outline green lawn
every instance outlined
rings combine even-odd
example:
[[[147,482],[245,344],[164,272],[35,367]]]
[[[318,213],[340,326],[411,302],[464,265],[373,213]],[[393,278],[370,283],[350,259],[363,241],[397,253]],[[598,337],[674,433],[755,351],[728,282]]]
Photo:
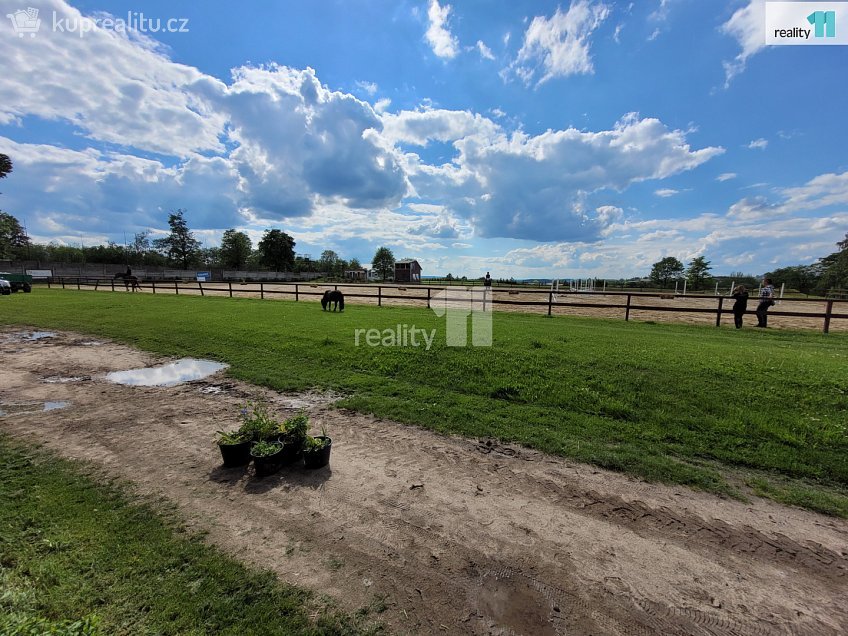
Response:
[[[81,331],[114,338],[160,354],[209,357],[230,363],[232,376],[282,391],[318,387],[344,392],[343,406],[448,433],[494,437],[648,478],[737,495],[744,481],[758,494],[848,517],[848,339],[845,335],[707,327],[496,313],[492,348],[449,348],[444,343],[444,322],[427,309],[351,306],[342,314],[322,313],[317,301],[296,302],[36,289],[35,293],[2,298],[0,322]],[[376,347],[354,346],[355,328],[392,328],[400,324],[438,330],[433,349]]]
[[[171,511],[132,502],[120,485],[97,483],[71,464],[40,452],[27,451],[0,436],[0,634],[27,636],[33,635],[84,636],[96,634],[219,634],[306,635],[374,633],[376,626],[359,626],[367,621],[365,615],[355,619],[327,608],[307,592],[280,583],[272,573],[249,569],[184,531]]]

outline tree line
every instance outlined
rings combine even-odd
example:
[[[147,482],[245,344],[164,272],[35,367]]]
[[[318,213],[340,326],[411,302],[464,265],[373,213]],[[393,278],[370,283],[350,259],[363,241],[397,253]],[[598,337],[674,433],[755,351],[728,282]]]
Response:
[[[762,275],[771,279],[776,286],[783,284],[788,288],[804,294],[826,294],[829,290],[848,290],[848,232],[845,239],[837,243],[838,250],[809,265],[796,265],[775,269]],[[653,264],[650,274],[650,281],[661,288],[670,288],[676,281],[686,279],[688,288],[694,291],[708,288],[715,284],[716,279],[710,273],[712,264],[701,256],[692,259],[688,266],[684,267],[684,263],[673,257],[666,257]],[[758,279],[751,275],[738,272],[722,279],[731,279],[740,284],[756,286]]]

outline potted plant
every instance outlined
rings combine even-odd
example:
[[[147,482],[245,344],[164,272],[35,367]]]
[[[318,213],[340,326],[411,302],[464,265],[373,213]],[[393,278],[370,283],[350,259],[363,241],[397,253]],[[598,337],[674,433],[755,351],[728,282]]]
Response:
[[[250,461],[250,448],[253,441],[251,436],[239,430],[229,432],[217,431],[217,443],[221,452],[224,466],[229,467],[246,466]]]
[[[250,437],[254,441],[272,441],[276,439],[278,431],[278,426],[276,421],[270,416],[265,405],[258,403],[244,405],[241,410],[242,425],[240,426],[239,431]]]
[[[332,439],[326,435],[326,431],[322,431],[322,435],[313,437],[307,435],[304,441],[303,448],[304,466],[309,469],[317,469],[328,465],[329,463],[332,445]]]
[[[297,415],[288,419],[278,426],[278,441],[283,444],[284,448],[283,455],[283,460],[285,464],[290,464],[296,462],[301,457],[309,425],[308,416],[302,411]]]
[[[283,445],[278,442],[263,441],[255,442],[250,450],[250,454],[253,458],[256,472],[256,477],[260,479],[278,472],[283,464],[282,457],[283,449]]]

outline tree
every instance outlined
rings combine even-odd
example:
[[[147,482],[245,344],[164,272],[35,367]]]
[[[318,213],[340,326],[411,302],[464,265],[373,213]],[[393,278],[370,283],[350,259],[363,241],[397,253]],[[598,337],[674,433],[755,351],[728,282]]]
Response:
[[[814,265],[800,265],[780,268],[766,274],[765,277],[771,278],[776,284],[783,283],[791,289],[795,289],[804,294],[808,294],[815,288],[821,274],[820,269]]]
[[[168,221],[171,231],[167,237],[154,240],[154,246],[166,255],[168,259],[183,269],[189,269],[190,265],[198,261],[201,244],[195,239],[193,234],[189,229],[184,216],[185,210],[180,209],[170,214]]]
[[[684,266],[679,260],[674,257],[666,257],[653,264],[650,276],[650,280],[664,288],[669,286],[669,282],[677,279],[681,277],[684,271]]]
[[[348,263],[348,269],[353,270],[358,270],[362,268],[362,266],[359,260],[355,258],[352,258]]]
[[[686,278],[691,289],[696,290],[700,289],[707,281],[711,279],[709,275],[710,268],[710,262],[706,260],[704,256],[699,256],[691,261],[686,271]]]
[[[329,275],[334,275],[339,267],[340,259],[337,253],[332,250],[323,251],[319,260],[319,268]]]
[[[281,230],[277,229],[266,230],[262,238],[258,244],[258,249],[260,253],[260,263],[271,268],[275,271],[290,271],[293,267],[295,258],[294,251],[295,242],[293,238]]]
[[[372,268],[382,280],[388,280],[393,279],[394,275],[395,258],[391,250],[386,247],[379,247],[376,252],[372,260]]]
[[[817,288],[819,291],[826,292],[832,289],[844,289],[848,288],[848,233],[844,240],[837,243],[837,245],[841,250],[820,259],[816,266],[821,271],[821,275]]]
[[[13,168],[11,160],[8,156],[4,154],[0,154],[0,178],[5,178],[8,174],[12,172]]]
[[[15,217],[5,212],[0,212],[0,258],[5,259],[19,258],[25,255],[25,250],[30,245],[30,240],[26,235],[21,225]]]
[[[222,265],[226,268],[230,268],[238,270],[244,268],[251,254],[252,248],[252,243],[248,235],[244,232],[238,231],[234,229],[228,229],[223,234],[219,257]]]

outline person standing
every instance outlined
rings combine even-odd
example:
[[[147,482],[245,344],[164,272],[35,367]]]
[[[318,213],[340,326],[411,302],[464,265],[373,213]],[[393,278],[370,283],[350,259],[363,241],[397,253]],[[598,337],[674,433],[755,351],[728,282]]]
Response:
[[[739,330],[743,325],[743,317],[747,309],[747,306],[749,295],[745,286],[743,285],[738,285],[734,290],[732,296],[735,300],[732,310],[734,315],[735,327]]]
[[[767,312],[769,308],[775,304],[774,298],[775,294],[772,279],[768,278],[763,278],[759,295],[760,301],[756,310],[758,321],[757,327],[766,329],[768,317]]]
[[[487,272],[484,278],[484,287],[489,288],[491,288],[492,282],[492,280],[489,272]]]

